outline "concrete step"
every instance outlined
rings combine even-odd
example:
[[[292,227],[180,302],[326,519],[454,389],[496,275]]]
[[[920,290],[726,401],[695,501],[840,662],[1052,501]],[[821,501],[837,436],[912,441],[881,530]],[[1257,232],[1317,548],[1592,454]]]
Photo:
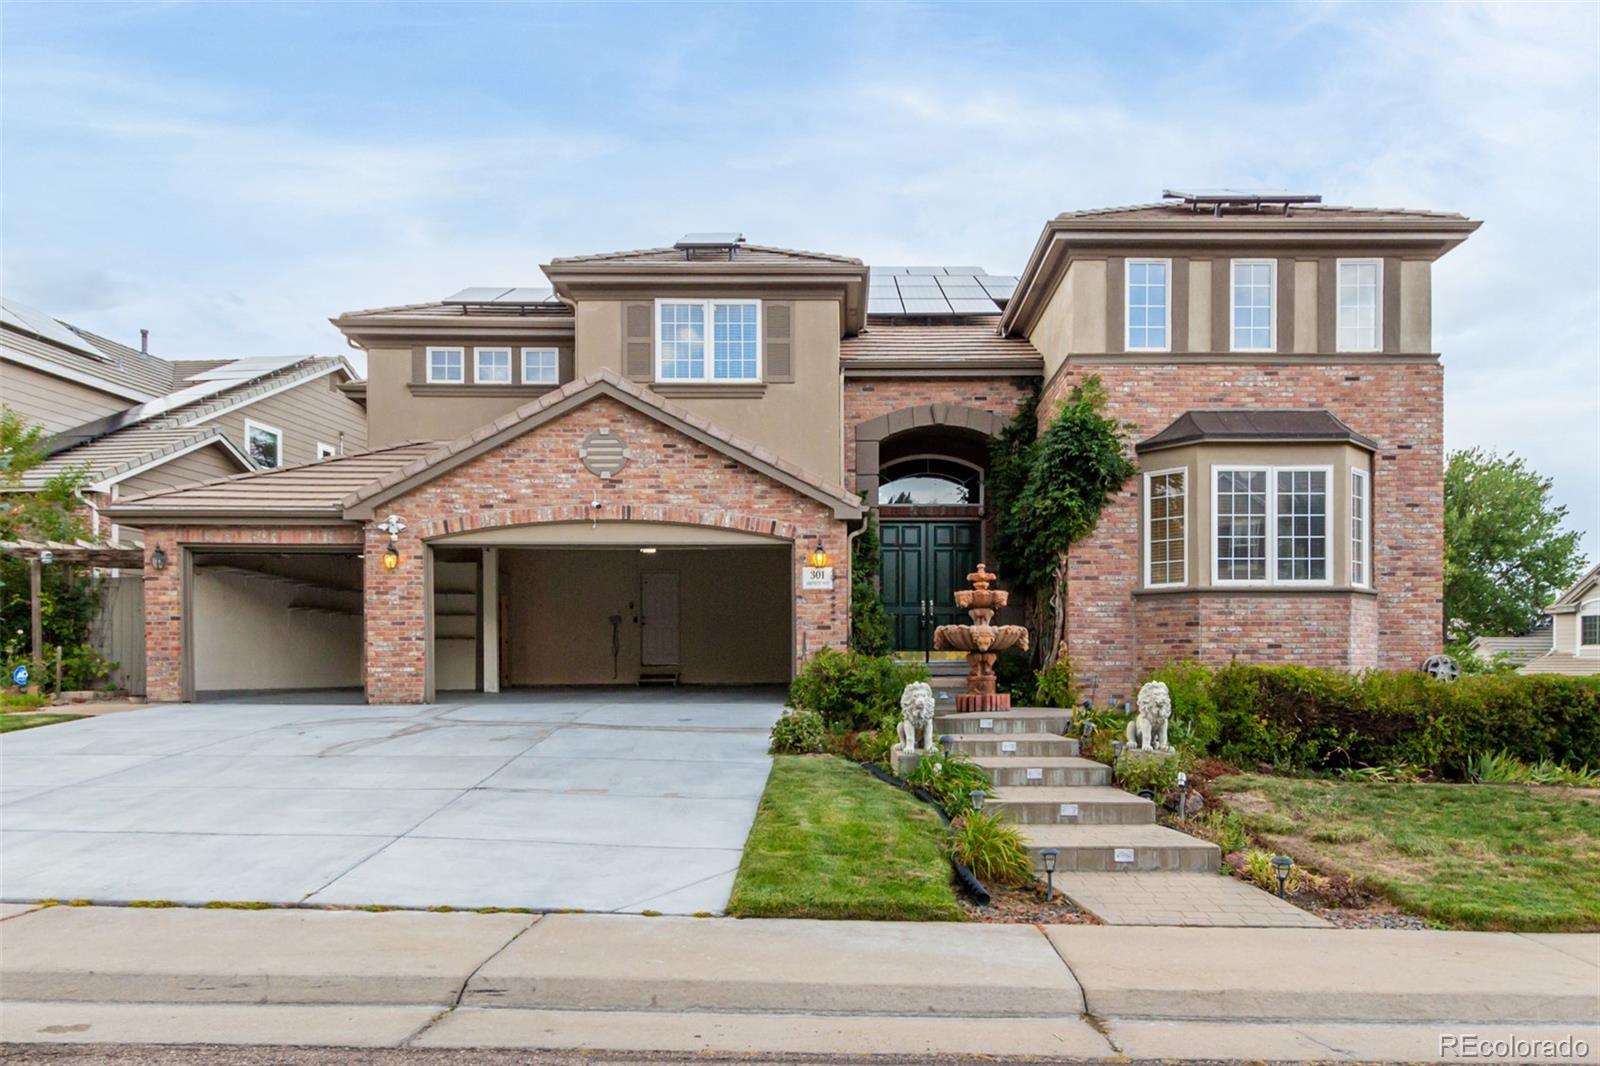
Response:
[[[955,713],[938,715],[935,719],[935,734],[976,735],[1019,733],[1045,733],[1064,734],[1071,724],[1071,712],[1063,709],[1049,708],[1015,708],[1009,711]]]
[[[1156,807],[1154,803],[1114,787],[1090,786],[1086,787],[1001,787],[990,793],[985,799],[985,810],[999,812],[1007,821],[1028,826],[1059,825],[1151,825],[1156,821]]]
[[[1033,857],[1036,871],[1043,872],[1040,849],[1054,848],[1058,851],[1057,870],[1082,872],[1157,871],[1214,872],[1220,867],[1221,851],[1216,845],[1163,826],[1147,825],[1053,825],[1025,826],[1022,831]]]
[[[954,750],[970,757],[1008,755],[1025,756],[1076,756],[1079,752],[1079,743],[1076,739],[1048,733],[1017,733],[993,735],[987,734],[954,734]]]
[[[1001,755],[976,757],[972,761],[988,772],[991,780],[997,786],[1056,787],[1109,786],[1112,780],[1110,768],[1098,762],[1077,757],[1044,756],[1028,757]],[[1035,776],[1029,777],[1029,771],[1039,771]]]

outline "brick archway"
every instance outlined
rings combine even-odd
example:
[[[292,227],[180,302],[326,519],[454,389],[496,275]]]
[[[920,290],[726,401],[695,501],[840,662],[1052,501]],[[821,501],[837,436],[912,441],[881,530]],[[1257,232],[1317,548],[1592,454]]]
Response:
[[[855,489],[870,500],[874,498],[880,482],[880,445],[885,440],[900,434],[922,428],[941,427],[968,431],[991,438],[999,436],[1010,420],[1005,416],[989,411],[955,404],[933,403],[904,408],[858,423],[855,428]]]
[[[713,509],[621,504],[603,504],[600,508],[578,505],[459,512],[419,522],[414,535],[424,543],[442,537],[491,529],[560,523],[633,521],[713,528],[741,532],[783,541],[797,542],[826,531],[803,529],[797,523],[764,516]]]

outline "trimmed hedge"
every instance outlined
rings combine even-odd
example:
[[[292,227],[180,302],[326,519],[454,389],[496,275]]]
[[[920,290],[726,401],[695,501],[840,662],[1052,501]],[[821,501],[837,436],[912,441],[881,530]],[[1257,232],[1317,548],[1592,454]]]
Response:
[[[1600,767],[1600,678],[1507,674],[1467,676],[1451,683],[1419,673],[1371,671],[1359,674],[1299,667],[1231,664],[1213,672],[1190,661],[1163,667],[1148,679],[1167,681],[1173,697],[1174,738],[1192,736],[1196,746],[1238,766],[1265,764],[1283,770],[1331,771],[1340,769],[1407,764],[1447,779],[1465,779],[1470,757],[1503,750],[1530,764],[1548,759],[1573,768]]]
[[[791,707],[819,714],[828,730],[835,733],[873,730],[896,723],[900,717],[900,699],[906,684],[930,679],[928,670],[920,664],[898,662],[891,657],[866,655],[853,651],[842,652],[824,647],[810,659],[791,683],[788,702]]]

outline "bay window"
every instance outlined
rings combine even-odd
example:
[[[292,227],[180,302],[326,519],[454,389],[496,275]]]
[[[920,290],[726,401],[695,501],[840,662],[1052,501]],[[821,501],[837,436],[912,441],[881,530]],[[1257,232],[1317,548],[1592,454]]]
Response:
[[[1328,524],[1330,516],[1329,484],[1332,472],[1330,467],[1213,467],[1214,577],[1215,584],[1317,585],[1330,583]]]
[[[734,300],[657,300],[656,377],[658,381],[721,382],[750,382],[760,380],[760,305],[758,301]]]
[[[1351,533],[1350,582],[1353,586],[1365,587],[1369,584],[1368,567],[1369,504],[1367,475],[1365,471],[1351,470]]]
[[[1144,477],[1146,586],[1154,588],[1180,586],[1186,582],[1186,533],[1187,523],[1186,486],[1187,472],[1184,468],[1147,473]]]

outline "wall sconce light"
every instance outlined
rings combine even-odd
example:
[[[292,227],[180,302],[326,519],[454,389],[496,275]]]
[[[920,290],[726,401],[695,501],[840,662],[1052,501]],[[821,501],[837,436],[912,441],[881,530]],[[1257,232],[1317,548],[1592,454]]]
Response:
[[[829,553],[825,550],[819,536],[816,540],[809,557],[809,563],[811,567],[819,569],[829,567],[831,560]]]
[[[158,546],[152,552],[150,561],[153,569],[157,571],[165,570],[167,562],[167,555],[162,547]]]
[[[969,798],[973,812],[981,812],[983,808],[986,794],[984,790],[973,790],[969,792]]]
[[[1040,854],[1047,876],[1047,893],[1046,898],[1047,902],[1053,900],[1053,874],[1057,868],[1058,850],[1054,848],[1041,849]]]
[[[1286,855],[1276,855],[1270,861],[1277,879],[1278,886],[1277,895],[1281,899],[1286,897],[1286,884],[1294,865],[1294,860]]]
[[[375,528],[389,535],[389,543],[382,557],[382,564],[387,571],[394,571],[398,566],[401,559],[397,544],[398,534],[408,527],[398,515],[390,514],[384,521],[376,524]]]

